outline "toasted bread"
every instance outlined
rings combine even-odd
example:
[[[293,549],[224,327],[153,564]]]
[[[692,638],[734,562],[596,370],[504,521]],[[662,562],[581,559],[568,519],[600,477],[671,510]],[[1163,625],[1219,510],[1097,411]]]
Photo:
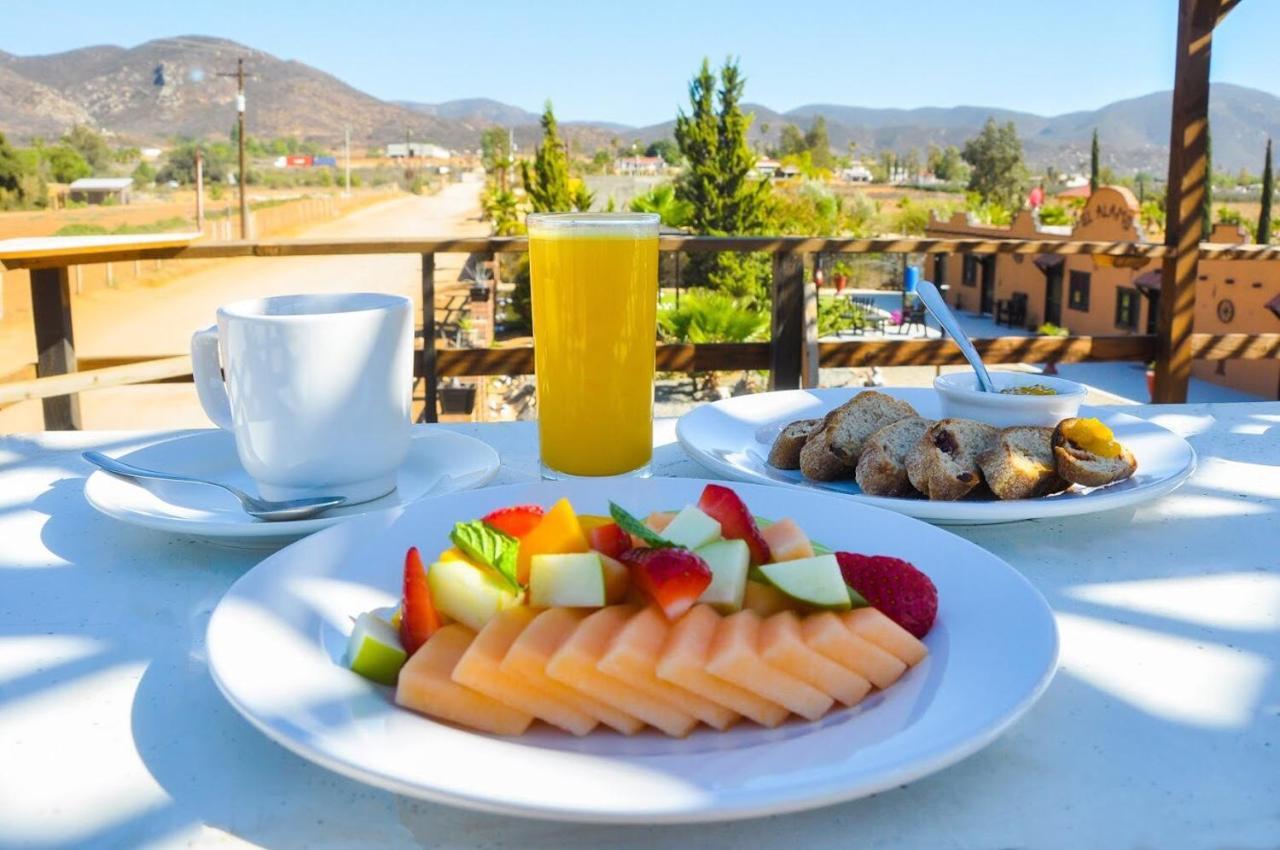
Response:
[[[905,463],[906,456],[933,422],[917,416],[909,416],[886,425],[874,432],[866,441],[855,470],[855,477],[864,494],[878,496],[899,497],[912,495],[916,492],[909,479]]]
[[[1063,491],[1071,485],[1059,475],[1052,443],[1053,429],[1039,426],[1018,426],[1001,429],[996,444],[978,458],[979,466],[987,484],[996,497],[1003,500],[1039,497]]]
[[[800,469],[800,452],[811,433],[822,425],[823,419],[807,419],[793,422],[784,427],[772,445],[767,461],[770,465],[780,469]]]
[[[1127,479],[1133,475],[1137,468],[1136,458],[1128,448],[1120,445],[1120,456],[1113,458],[1106,458],[1086,450],[1066,437],[1064,430],[1077,420],[1072,418],[1063,420],[1053,431],[1052,442],[1058,474],[1064,479],[1072,483],[1090,487],[1101,487]]]
[[[881,427],[906,416],[914,416],[915,412],[911,405],[879,392],[866,389],[827,414],[820,428],[811,433],[800,453],[800,468],[805,477],[815,480],[833,480],[853,473],[864,442],[873,433]]]
[[[928,428],[907,455],[906,462],[908,477],[912,485],[929,499],[951,501],[962,499],[983,481],[977,458],[996,444],[999,430],[984,423],[962,419],[942,419]]]

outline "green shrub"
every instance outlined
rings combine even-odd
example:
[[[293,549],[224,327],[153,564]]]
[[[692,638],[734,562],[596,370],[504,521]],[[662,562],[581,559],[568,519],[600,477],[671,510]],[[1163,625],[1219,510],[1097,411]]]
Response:
[[[769,314],[723,292],[704,290],[689,290],[681,299],[679,307],[672,306],[659,310],[658,321],[659,330],[664,339],[675,342],[709,343],[714,342],[743,342],[763,338],[768,332]]]

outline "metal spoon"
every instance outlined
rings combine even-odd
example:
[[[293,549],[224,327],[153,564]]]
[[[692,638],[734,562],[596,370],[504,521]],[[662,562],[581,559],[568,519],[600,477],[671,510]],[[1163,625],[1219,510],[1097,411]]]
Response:
[[[132,479],[153,479],[209,485],[228,491],[238,499],[247,514],[264,521],[283,521],[306,519],[347,502],[346,497],[317,497],[279,501],[264,500],[246,493],[233,486],[213,481],[178,474],[146,469],[112,458],[95,451],[85,451],[81,456],[88,462],[112,474]]]
[[[997,390],[980,356],[954,314],[946,304],[941,294],[934,284],[928,281],[921,280],[917,284],[916,294],[947,333],[951,335],[966,359],[975,371],[979,387],[982,391],[995,393]]]

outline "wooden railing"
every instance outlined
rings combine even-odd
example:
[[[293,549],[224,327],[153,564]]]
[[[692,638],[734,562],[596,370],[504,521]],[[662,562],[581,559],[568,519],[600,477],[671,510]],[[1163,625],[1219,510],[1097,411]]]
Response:
[[[684,253],[761,252],[772,254],[772,331],[768,343],[657,345],[658,368],[665,371],[768,370],[772,389],[817,385],[819,367],[935,365],[964,362],[950,340],[874,340],[819,343],[817,331],[817,292],[807,271],[816,255],[842,253],[1076,254],[1168,259],[1171,250],[1167,245],[1125,242],[890,238],[864,239],[662,236],[659,250]],[[0,405],[28,399],[42,399],[47,429],[71,429],[80,427],[77,393],[89,389],[188,378],[192,367],[186,355],[154,359],[134,359],[86,371],[77,370],[68,271],[74,265],[128,260],[314,256],[411,253],[421,255],[422,339],[435,342],[435,256],[441,252],[494,254],[527,251],[527,239],[496,238],[291,240],[209,243],[79,253],[72,251],[2,260],[6,269],[30,269],[37,346],[36,379],[0,384]],[[1157,335],[1090,337],[1001,337],[977,342],[986,361],[994,363],[1108,361],[1151,361],[1162,346]],[[435,421],[438,377],[533,373],[532,347],[450,350],[420,344],[415,370],[424,383],[424,419]],[[1280,334],[1192,334],[1187,342],[1191,357],[1202,359],[1256,359],[1280,357]],[[1240,260],[1280,260],[1280,246],[1202,244],[1197,248],[1201,259]]]

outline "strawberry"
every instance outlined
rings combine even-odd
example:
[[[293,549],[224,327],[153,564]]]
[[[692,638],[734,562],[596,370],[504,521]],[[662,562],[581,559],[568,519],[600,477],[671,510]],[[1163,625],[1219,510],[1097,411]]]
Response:
[[[543,508],[536,505],[520,505],[495,510],[484,516],[481,521],[495,529],[518,539],[526,535],[539,524],[544,514]]]
[[[923,638],[931,628],[936,618],[938,602],[937,590],[930,578],[908,562],[890,556],[837,552],[836,556],[844,581],[872,605],[916,637]]]
[[[712,571],[703,559],[691,551],[677,548],[632,548],[623,553],[620,559],[630,569],[631,583],[663,611],[668,620],[675,620],[689,610],[712,581]]]
[[[426,574],[419,551],[416,547],[410,547],[406,553],[403,583],[403,595],[399,628],[401,643],[406,653],[412,655],[441,625],[440,617],[435,607],[427,581]]]
[[[700,510],[720,523],[722,537],[729,539],[741,539],[747,542],[750,553],[750,565],[755,566],[771,562],[771,555],[769,546],[761,534],[753,516],[739,496],[730,488],[715,484],[707,484],[697,505]]]
[[[632,546],[631,536],[627,533],[614,521],[588,529],[587,534],[590,548],[600,553],[615,559]]]

